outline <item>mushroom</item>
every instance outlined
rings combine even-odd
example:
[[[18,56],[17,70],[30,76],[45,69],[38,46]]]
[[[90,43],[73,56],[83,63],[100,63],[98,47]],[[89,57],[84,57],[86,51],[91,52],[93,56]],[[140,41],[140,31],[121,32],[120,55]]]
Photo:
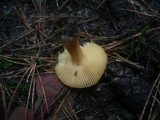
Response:
[[[104,72],[106,68],[107,60],[107,55],[102,47],[94,43],[86,42],[82,47],[79,43],[79,37],[77,36],[73,36],[75,37],[64,37],[64,52],[59,54],[58,58],[58,62],[56,66],[55,67],[55,71],[58,77],[62,83],[73,88],[83,88],[90,87],[96,84],[100,79]]]

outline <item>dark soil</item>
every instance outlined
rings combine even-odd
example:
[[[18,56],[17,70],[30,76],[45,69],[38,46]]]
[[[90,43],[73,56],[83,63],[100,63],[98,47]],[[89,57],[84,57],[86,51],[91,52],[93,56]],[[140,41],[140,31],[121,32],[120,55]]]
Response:
[[[1,58],[8,59],[18,62],[34,61],[35,52],[41,57],[50,57],[54,58],[62,48],[61,44],[63,43],[61,37],[64,35],[72,36],[79,33],[81,38],[81,42],[92,41],[103,46],[108,54],[109,61],[105,73],[99,82],[99,83],[92,87],[80,90],[72,89],[72,91],[75,97],[73,107],[74,111],[81,111],[76,114],[79,120],[136,120],[140,118],[144,106],[152,87],[160,71],[160,1],[158,0],[134,0],[68,0],[49,0],[44,4],[43,0],[35,0],[31,1],[24,0],[0,1],[0,78],[0,82],[11,87],[18,83],[14,82],[18,78],[8,78],[8,76],[13,76],[17,71],[28,66],[26,66],[15,63],[10,64],[3,61]],[[158,91],[157,97],[153,95],[157,100],[153,107],[154,111],[151,118],[147,118],[154,98],[150,99],[143,117],[144,120],[154,118],[154,120],[160,120],[160,99],[159,101],[160,96]],[[39,66],[42,73],[51,66],[55,65],[55,61],[51,64],[44,62],[43,67]],[[21,97],[23,102],[26,103],[28,94],[24,89],[23,95],[21,91],[17,96]],[[4,117],[3,101],[1,96],[0,112],[0,116]],[[114,42],[120,43],[118,46],[109,48],[111,43],[116,43]],[[159,84],[158,83],[153,91],[155,92],[160,90]],[[11,107],[13,110],[19,103],[15,101],[16,104]],[[121,59],[115,54],[117,54],[126,59]],[[27,33],[33,30],[37,31],[30,34]],[[23,56],[27,56],[26,59],[21,59]],[[10,98],[7,94],[7,103]],[[41,29],[41,32],[34,29]],[[19,59],[11,59],[15,57]],[[7,56],[6,58],[1,56]]]

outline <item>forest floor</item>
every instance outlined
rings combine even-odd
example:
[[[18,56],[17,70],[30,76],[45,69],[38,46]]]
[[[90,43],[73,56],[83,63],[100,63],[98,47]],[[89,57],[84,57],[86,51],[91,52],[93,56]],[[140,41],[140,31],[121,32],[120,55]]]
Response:
[[[160,0],[128,0],[124,1],[116,0],[35,0],[1,0],[0,5],[0,96],[0,115],[2,119],[19,120],[44,119],[48,120],[52,119],[57,120],[137,120],[160,120],[160,31]],[[83,89],[76,89],[70,88],[62,84],[58,79],[54,71],[54,67],[57,63],[57,57],[59,52],[63,50],[63,43],[62,36],[67,35],[73,35],[79,33],[81,43],[90,42],[94,42],[102,46],[105,50],[108,56],[108,62],[106,70],[100,81],[92,87]]]

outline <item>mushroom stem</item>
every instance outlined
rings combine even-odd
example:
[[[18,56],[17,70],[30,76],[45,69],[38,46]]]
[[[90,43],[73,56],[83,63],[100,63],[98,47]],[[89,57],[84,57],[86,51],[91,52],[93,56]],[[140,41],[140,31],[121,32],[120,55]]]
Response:
[[[84,55],[80,47],[79,42],[78,36],[74,36],[76,37],[69,37],[64,39],[64,46],[67,50],[71,56],[72,60],[73,63],[77,65],[79,65],[83,59]]]

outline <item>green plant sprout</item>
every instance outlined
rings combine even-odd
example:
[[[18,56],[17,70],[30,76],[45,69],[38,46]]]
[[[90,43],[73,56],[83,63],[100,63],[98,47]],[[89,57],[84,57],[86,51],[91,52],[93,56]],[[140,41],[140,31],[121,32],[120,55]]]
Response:
[[[146,34],[146,33],[149,28],[149,26],[147,25],[145,26],[141,29],[141,34],[137,40],[133,42],[132,47],[133,45],[133,48],[130,53],[127,57],[128,58],[129,58],[134,55],[143,55],[143,54],[145,51],[147,47]]]
[[[0,57],[0,69],[7,69],[9,68],[14,64],[6,60],[1,56]],[[0,55],[4,54],[3,53],[3,50],[1,48],[0,50]]]

